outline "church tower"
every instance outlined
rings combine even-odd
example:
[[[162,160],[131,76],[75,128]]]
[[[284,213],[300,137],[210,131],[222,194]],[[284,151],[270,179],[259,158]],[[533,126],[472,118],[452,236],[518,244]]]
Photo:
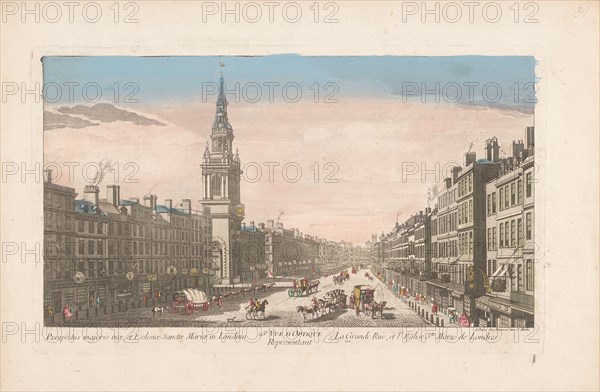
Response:
[[[244,206],[241,202],[240,195],[240,188],[241,168],[238,153],[233,154],[233,130],[228,120],[227,105],[224,80],[221,74],[215,117],[212,126],[212,131],[203,156],[202,171],[202,184],[203,194],[201,204],[210,210],[212,221],[213,242],[212,257],[212,267],[223,284],[239,283],[240,267],[240,259],[239,248],[241,222],[244,218]]]

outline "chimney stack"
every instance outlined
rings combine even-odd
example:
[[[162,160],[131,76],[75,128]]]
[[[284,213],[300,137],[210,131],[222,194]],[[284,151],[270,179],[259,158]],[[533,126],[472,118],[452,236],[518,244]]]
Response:
[[[258,224],[258,228],[261,230],[264,230],[265,228],[265,224],[261,222]]]
[[[144,201],[144,205],[151,208],[152,211],[155,211],[156,207],[157,196],[156,195],[148,194],[149,195],[145,195],[143,199]]]
[[[267,228],[274,228],[274,220],[267,220]]]
[[[165,199],[165,205],[169,211],[170,210],[172,209],[172,199]]]
[[[96,206],[98,206],[99,202],[99,189],[97,186],[93,185],[86,185],[84,188],[84,200],[85,200],[92,203]]]
[[[526,132],[527,138],[526,142],[527,144],[528,156],[530,156],[534,155],[534,128],[532,125],[531,127],[527,127],[527,134]]]
[[[107,188],[107,202],[111,204],[115,207],[118,207],[120,204],[120,186],[118,185],[108,185]]]
[[[450,178],[446,178],[444,179],[445,183],[446,189],[449,189],[452,185],[452,179]]]
[[[182,209],[185,214],[191,214],[191,199],[183,199],[181,205],[182,205]]]
[[[512,144],[512,156],[513,158],[517,158],[520,156],[520,152],[524,150],[524,144],[522,140],[517,141],[513,141]]]
[[[456,183],[457,181],[458,176],[461,170],[461,167],[459,166],[455,166],[451,169],[452,177],[452,183]]]
[[[486,158],[488,161],[492,161],[492,150],[491,139],[488,139],[486,142]]]
[[[277,229],[283,229],[283,224],[282,222],[278,222],[276,226]]]
[[[474,151],[470,152],[472,151],[465,153],[465,166],[467,166],[475,162],[476,160],[476,154]]]

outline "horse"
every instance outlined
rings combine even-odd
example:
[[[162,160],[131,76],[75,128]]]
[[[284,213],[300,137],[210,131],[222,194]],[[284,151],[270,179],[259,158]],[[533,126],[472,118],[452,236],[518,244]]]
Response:
[[[307,320],[307,315],[311,313],[313,320],[317,314],[317,309],[311,306],[298,306],[296,307],[297,313],[302,313],[304,321],[306,322]]]
[[[379,312],[381,319],[383,316],[383,311],[386,305],[386,301],[383,301],[379,303],[373,301],[373,303],[371,307],[371,314],[373,318],[375,317],[378,312]]]
[[[246,319],[254,319],[258,318],[260,312],[262,318],[264,319],[265,318],[265,314],[266,306],[268,303],[267,299],[263,299],[265,300],[260,301],[258,305],[252,306],[247,306],[246,309],[247,309],[246,314]]]

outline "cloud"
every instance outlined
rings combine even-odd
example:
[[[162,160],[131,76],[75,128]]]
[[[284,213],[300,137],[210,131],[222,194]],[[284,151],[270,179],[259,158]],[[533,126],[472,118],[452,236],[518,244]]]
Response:
[[[147,126],[155,125],[160,126],[164,126],[167,125],[157,120],[146,117],[133,112],[117,108],[111,104],[105,103],[99,103],[92,106],[78,105],[71,107],[61,107],[57,109],[60,113],[85,116],[91,120],[99,121],[103,123],[109,123],[117,121],[125,121],[133,123],[134,125]]]
[[[67,114],[60,114],[48,111],[44,111],[43,124],[44,122],[44,130],[60,129],[65,128],[71,128],[78,129],[95,126],[101,125],[99,123],[95,123],[78,117],[74,117]]]

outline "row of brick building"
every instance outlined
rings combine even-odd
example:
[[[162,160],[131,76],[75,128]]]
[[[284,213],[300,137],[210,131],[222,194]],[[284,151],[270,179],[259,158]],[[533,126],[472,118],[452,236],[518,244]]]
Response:
[[[460,314],[465,313],[474,325],[502,327],[531,327],[534,319],[534,190],[535,186],[534,145],[534,127],[527,127],[526,143],[513,140],[511,156],[500,158],[497,138],[486,141],[486,158],[477,160],[474,152],[466,152],[464,167],[455,166],[451,171],[451,177],[445,178],[443,189],[437,193],[433,206],[412,216],[402,224],[397,224],[391,232],[371,239],[371,258],[374,263],[373,267],[398,294],[419,294],[432,303],[436,303],[443,313],[453,308]]]

